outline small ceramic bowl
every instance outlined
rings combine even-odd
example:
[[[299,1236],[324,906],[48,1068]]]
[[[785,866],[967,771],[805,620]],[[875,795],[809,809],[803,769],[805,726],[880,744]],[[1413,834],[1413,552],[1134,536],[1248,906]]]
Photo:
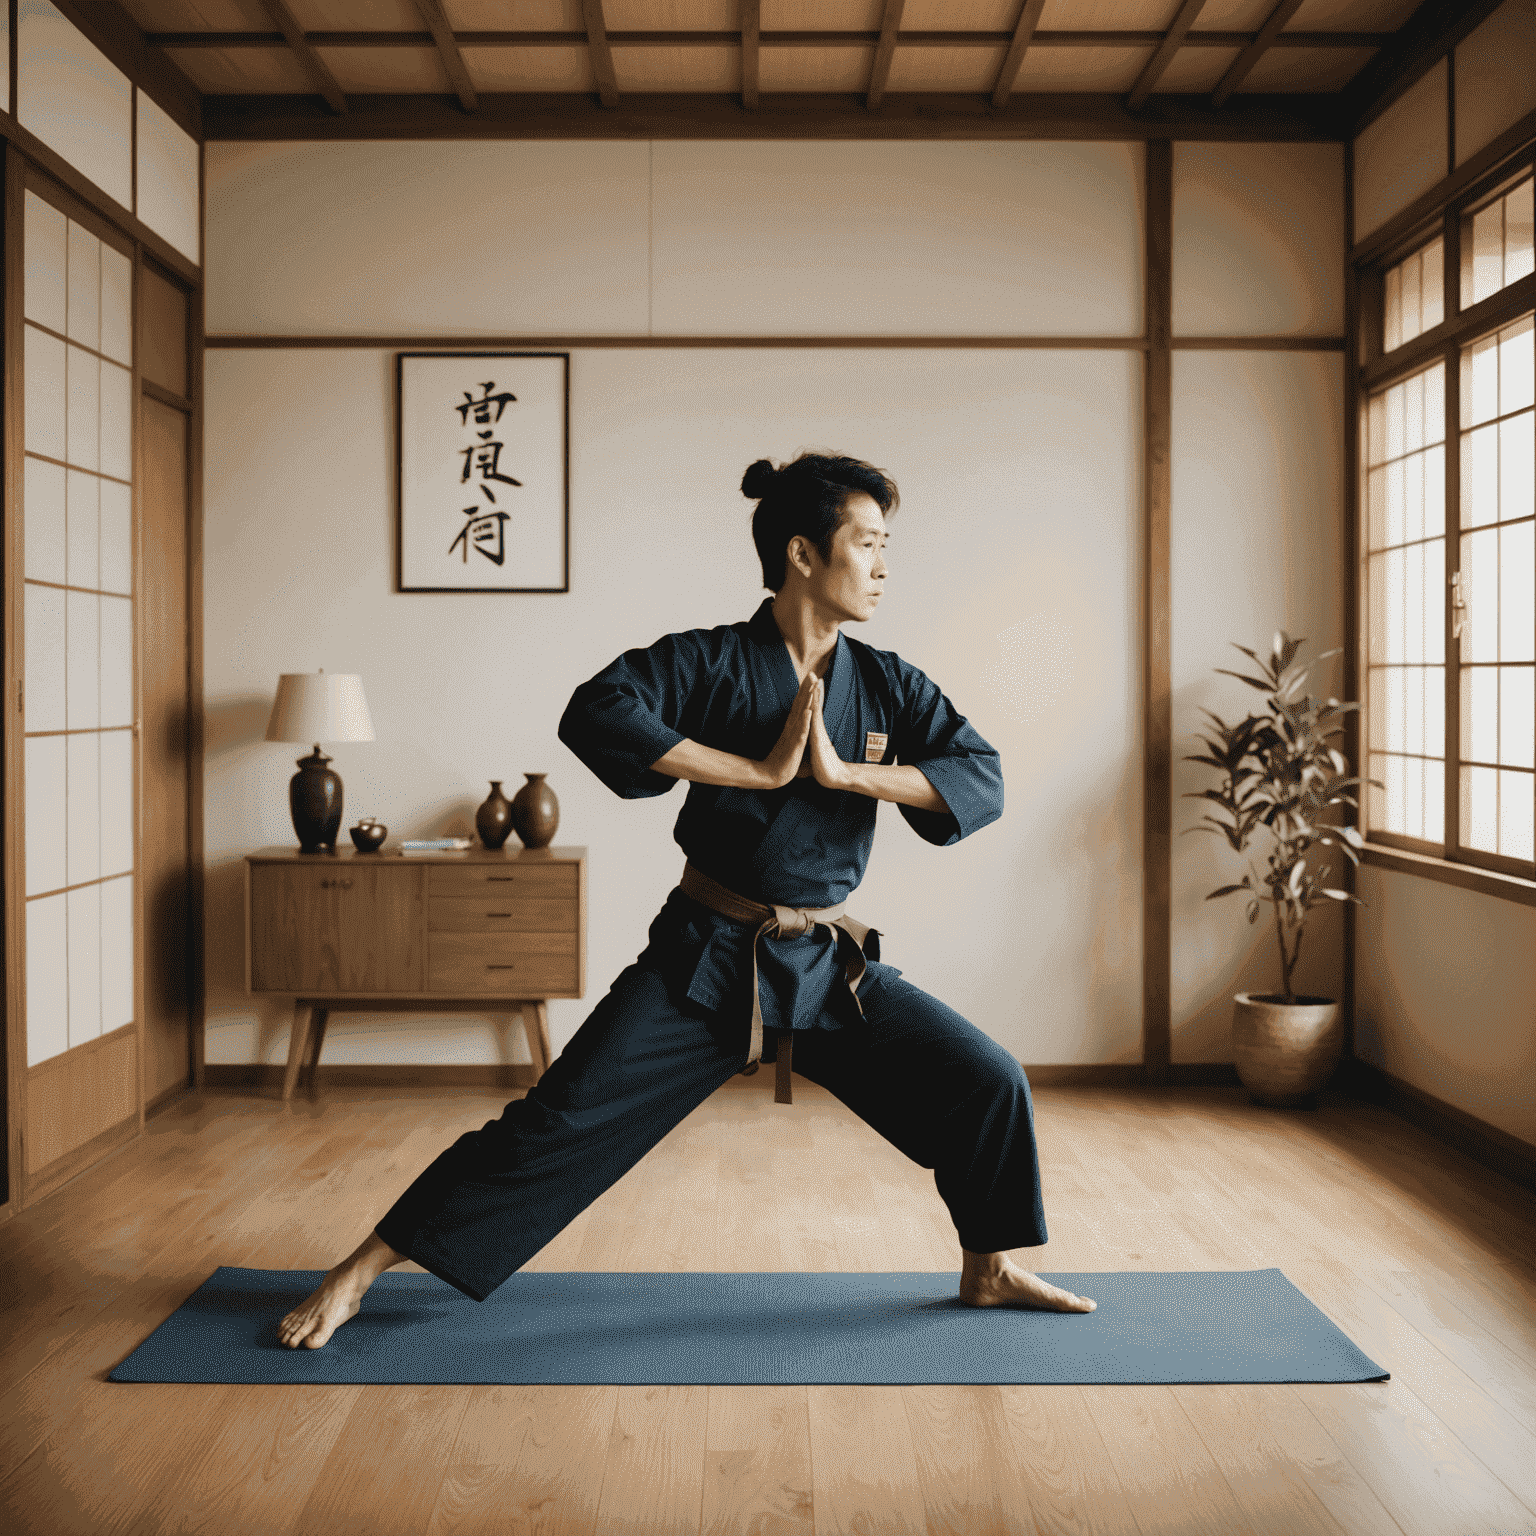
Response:
[[[376,852],[384,842],[387,836],[387,827],[381,823],[369,821],[361,822],[349,829],[351,838],[358,851],[366,853]]]

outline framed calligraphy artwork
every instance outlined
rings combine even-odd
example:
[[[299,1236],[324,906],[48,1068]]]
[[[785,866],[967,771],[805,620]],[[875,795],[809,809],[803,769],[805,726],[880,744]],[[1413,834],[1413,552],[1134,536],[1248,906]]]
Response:
[[[402,592],[565,592],[569,590],[569,353],[538,352],[397,353],[398,587]]]

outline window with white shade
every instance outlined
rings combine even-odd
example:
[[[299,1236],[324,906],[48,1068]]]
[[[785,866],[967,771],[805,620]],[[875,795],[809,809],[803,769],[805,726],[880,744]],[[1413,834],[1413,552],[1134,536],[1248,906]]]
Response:
[[[23,691],[27,1037],[29,1066],[134,1022],[135,802],[132,442],[132,262],[122,251],[29,190],[24,205]]]
[[[1533,388],[1536,384],[1531,314],[1464,347],[1461,360],[1460,611],[1460,838],[1465,847],[1524,863],[1536,861],[1536,442]]]
[[[1423,248],[1388,269],[1384,275],[1383,292],[1383,349],[1389,352],[1440,324],[1444,318],[1444,242],[1438,237]]]
[[[1369,841],[1536,879],[1536,353],[1533,308],[1532,151],[1528,148],[1514,165],[1444,206],[1433,239],[1423,227],[1406,250],[1376,267],[1378,314],[1365,316],[1359,436],[1364,732],[1362,756],[1370,779],[1362,808]],[[1374,326],[1378,356],[1368,355]]]
[[[1381,782],[1370,790],[1370,825],[1413,839],[1438,840],[1442,834],[1444,783],[1443,712],[1444,690],[1443,597],[1445,561],[1444,488],[1445,369],[1439,363],[1377,394],[1370,400],[1365,433],[1367,557],[1370,648],[1368,668],[1368,776]]]

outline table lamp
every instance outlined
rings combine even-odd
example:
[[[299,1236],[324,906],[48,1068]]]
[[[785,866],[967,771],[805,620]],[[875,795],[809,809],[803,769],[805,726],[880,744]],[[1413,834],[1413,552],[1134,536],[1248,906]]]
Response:
[[[331,760],[321,752],[321,742],[372,741],[375,735],[359,674],[326,674],[321,670],[315,673],[282,674],[265,735],[267,741],[314,742],[313,754],[296,761],[299,771],[290,781],[290,809],[302,853],[315,853],[326,847],[334,849],[342,817],[343,789],[341,778],[326,766]]]

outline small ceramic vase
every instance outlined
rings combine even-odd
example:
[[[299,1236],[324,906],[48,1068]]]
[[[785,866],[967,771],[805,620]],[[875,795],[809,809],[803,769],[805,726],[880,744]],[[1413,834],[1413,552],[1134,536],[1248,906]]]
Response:
[[[526,849],[544,848],[552,841],[559,824],[559,806],[556,796],[546,783],[544,773],[530,773],[525,775],[527,781],[511,802],[512,825]]]
[[[507,800],[502,791],[502,781],[490,781],[490,794],[477,810],[475,819],[477,832],[484,847],[490,850],[500,849],[513,829],[512,803]]]
[[[364,853],[376,852],[383,844],[387,836],[387,826],[369,818],[361,821],[349,830],[352,841],[359,852]]]

